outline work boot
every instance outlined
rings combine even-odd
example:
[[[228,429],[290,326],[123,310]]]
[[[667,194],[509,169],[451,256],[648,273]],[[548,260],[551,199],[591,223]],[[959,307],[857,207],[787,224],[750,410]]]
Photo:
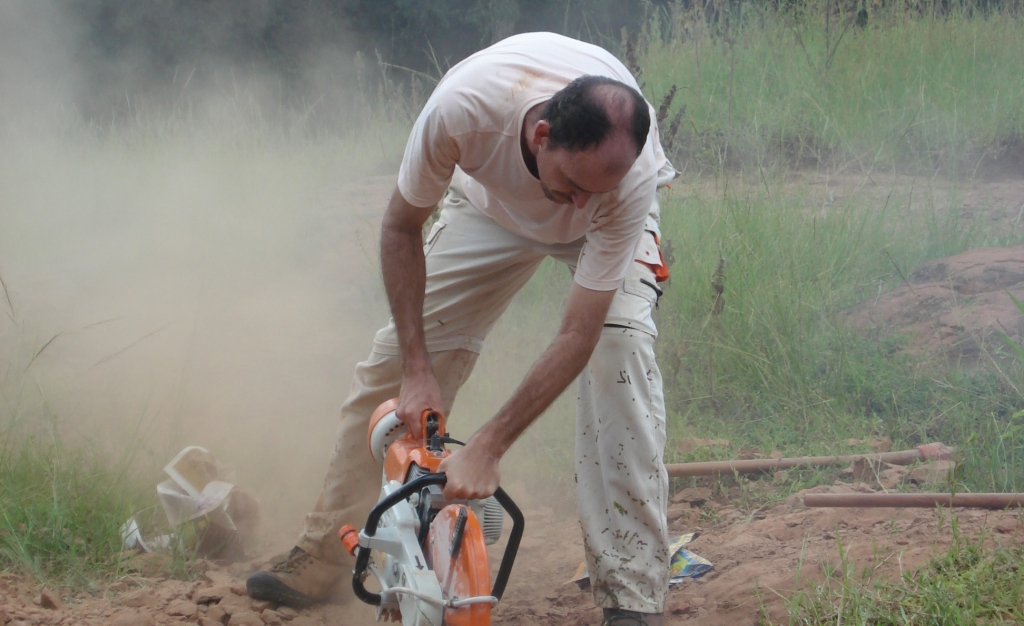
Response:
[[[283,561],[275,564],[268,570],[259,571],[251,575],[246,582],[246,591],[251,598],[292,606],[303,606],[327,600],[344,574],[344,568],[321,561],[298,547],[294,547]]]
[[[613,609],[604,608],[603,613],[604,617],[601,626],[663,626],[663,615],[660,613],[656,614],[644,613],[617,608]]]

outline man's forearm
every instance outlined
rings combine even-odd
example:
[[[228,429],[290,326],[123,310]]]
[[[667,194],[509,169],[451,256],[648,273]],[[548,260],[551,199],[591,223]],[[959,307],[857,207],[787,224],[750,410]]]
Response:
[[[425,283],[425,259],[422,245],[422,220],[418,226],[415,216],[411,220],[406,208],[401,205],[400,195],[396,191],[383,221],[381,235],[381,264],[384,284],[397,332],[403,364],[407,373],[415,373],[429,364],[425,343],[422,320]]]
[[[574,333],[568,334],[560,333],[530,370],[514,394],[495,416],[476,435],[487,448],[500,457],[519,437],[554,401],[579,374],[588,361],[593,349],[593,343],[584,343],[583,338]]]
[[[606,313],[614,292],[593,292],[574,286],[575,291],[567,305],[567,316],[554,340],[529,371],[517,390],[495,416],[473,438],[495,455],[502,456],[514,442],[554,401],[579,374],[588,362],[599,339]]]

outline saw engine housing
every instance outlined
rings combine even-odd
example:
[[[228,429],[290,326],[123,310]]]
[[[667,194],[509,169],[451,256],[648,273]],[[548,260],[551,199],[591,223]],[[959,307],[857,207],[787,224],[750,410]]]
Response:
[[[499,488],[492,497],[480,500],[445,500],[442,490],[447,477],[437,471],[440,462],[450,454],[445,444],[458,442],[447,436],[442,414],[426,410],[421,417],[421,438],[414,437],[396,415],[397,400],[390,400],[376,409],[370,419],[368,442],[372,456],[383,464],[381,496],[360,533],[345,525],[338,534],[348,550],[356,556],[352,587],[360,600],[378,607],[378,620],[400,618],[404,626],[489,626],[491,608],[502,596],[525,524],[517,505]],[[486,546],[499,540],[505,511],[510,515],[514,525],[492,588]],[[381,587],[381,593],[368,592],[363,584],[372,573]]]

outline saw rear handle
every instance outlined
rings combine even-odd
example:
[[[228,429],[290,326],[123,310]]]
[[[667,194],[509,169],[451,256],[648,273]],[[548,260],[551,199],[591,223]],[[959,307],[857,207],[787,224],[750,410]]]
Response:
[[[503,489],[497,488],[494,497],[511,518],[513,525],[490,595],[499,600],[505,589],[524,530],[524,517],[519,508]],[[410,481],[377,503],[368,516],[364,530],[358,534],[372,537],[376,534],[380,521],[385,512],[400,502],[432,485],[444,486],[447,479],[445,473],[430,473]],[[365,603],[376,606],[380,606],[382,599],[380,594],[367,591],[363,583],[370,559],[371,549],[359,545],[359,538],[351,527],[346,527],[339,533],[343,543],[348,550],[357,556],[352,581],[353,589],[357,597]]]

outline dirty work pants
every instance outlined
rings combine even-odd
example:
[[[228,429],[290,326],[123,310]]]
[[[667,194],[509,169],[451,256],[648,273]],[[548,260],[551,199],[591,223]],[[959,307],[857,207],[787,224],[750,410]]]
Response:
[[[579,377],[576,443],[576,475],[579,512],[595,602],[602,607],[661,613],[668,587],[669,560],[666,515],[668,479],[663,460],[666,432],[661,376],[653,352],[656,330],[650,314],[656,301],[653,271],[636,262],[614,297],[602,335],[588,364]],[[425,245],[427,278],[424,308],[425,335],[433,370],[441,388],[444,414],[449,414],[456,394],[472,370],[487,333],[546,256],[552,256],[575,268],[582,243],[546,245],[514,235],[475,209],[453,185]],[[394,322],[378,332],[369,358],[356,367],[350,395],[341,409],[341,421],[323,489],[297,545],[321,560],[348,566],[350,561],[336,536],[342,524],[360,525],[379,496],[381,470],[366,448],[368,421],[374,407],[399,395],[402,370]]]

